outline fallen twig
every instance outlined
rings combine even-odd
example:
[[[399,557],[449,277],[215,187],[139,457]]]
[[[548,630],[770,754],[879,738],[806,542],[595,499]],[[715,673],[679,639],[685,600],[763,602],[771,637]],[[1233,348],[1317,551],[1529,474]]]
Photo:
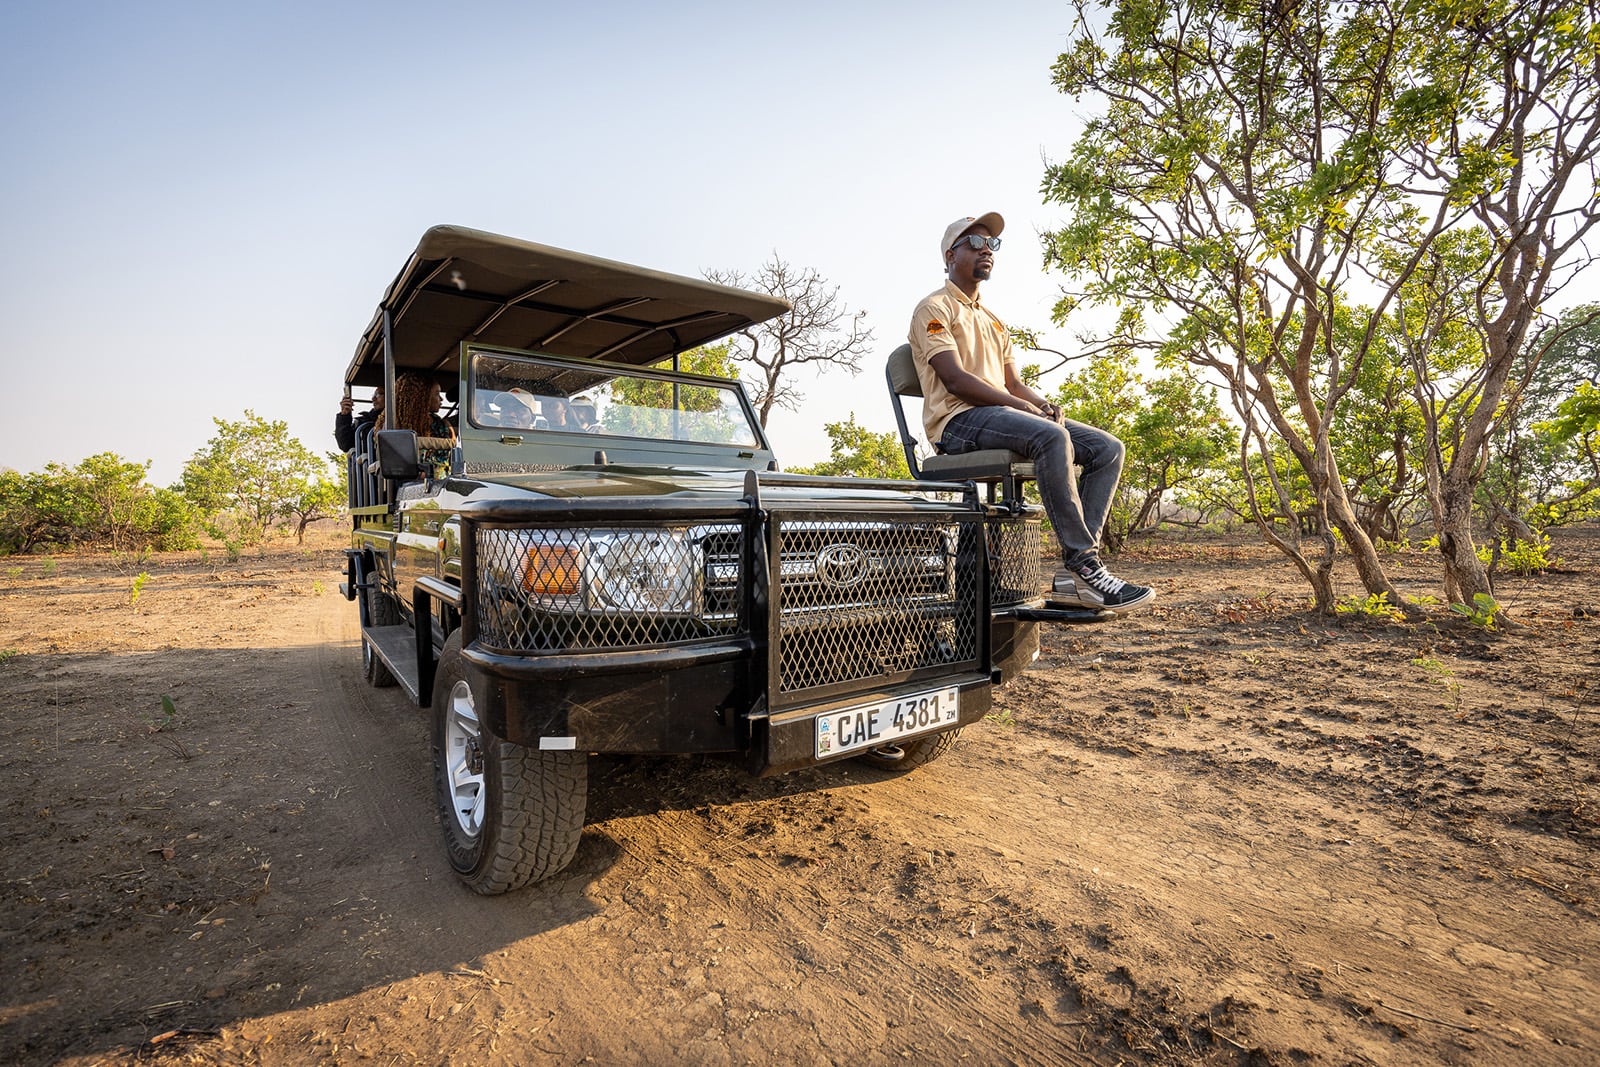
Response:
[[[1415,1019],[1429,1022],[1465,1032],[1478,1032],[1480,1028],[1473,1025],[1455,1023],[1400,1008],[1387,1003],[1380,999],[1374,998],[1374,1003],[1388,1011]]]

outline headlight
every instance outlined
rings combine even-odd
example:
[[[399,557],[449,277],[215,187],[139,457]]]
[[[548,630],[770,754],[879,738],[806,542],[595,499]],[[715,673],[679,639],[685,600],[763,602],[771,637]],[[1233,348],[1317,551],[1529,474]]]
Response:
[[[687,545],[681,531],[649,531],[591,535],[589,542],[590,550],[585,573],[593,599],[600,608],[650,614],[680,614],[694,611],[697,600],[695,593],[701,568],[699,551]]]
[[[666,615],[696,614],[699,609],[703,561],[701,549],[680,530],[485,530],[480,540],[480,567],[484,580],[503,597],[516,597],[543,611],[571,613]]]

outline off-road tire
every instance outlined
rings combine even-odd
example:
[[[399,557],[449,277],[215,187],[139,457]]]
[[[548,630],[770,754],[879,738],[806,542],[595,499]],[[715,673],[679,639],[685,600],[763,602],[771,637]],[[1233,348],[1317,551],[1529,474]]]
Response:
[[[494,737],[477,719],[478,700],[468,684],[458,631],[446,643],[439,658],[432,702],[435,795],[449,862],[460,878],[477,893],[495,895],[518,889],[561,871],[571,862],[580,841],[586,805],[587,753],[578,750],[540,751]],[[461,798],[476,797],[479,808],[456,808]],[[471,789],[474,765],[482,769],[475,793]]]
[[[879,770],[891,772],[908,772],[940,758],[956,744],[961,732],[961,727],[889,745],[886,749],[897,749],[901,754],[896,758],[874,750],[869,750],[854,758],[860,762]]]
[[[363,676],[369,685],[375,688],[394,687],[397,683],[395,677],[376,653],[364,635],[361,641]],[[375,589],[363,591],[368,603],[370,624],[375,627],[397,625],[401,620],[398,607],[390,596]]]

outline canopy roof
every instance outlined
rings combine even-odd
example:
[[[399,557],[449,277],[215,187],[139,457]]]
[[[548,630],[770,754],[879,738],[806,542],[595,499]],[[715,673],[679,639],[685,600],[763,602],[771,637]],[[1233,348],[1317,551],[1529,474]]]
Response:
[[[383,378],[383,312],[388,308],[392,317],[392,343],[397,370],[456,371],[462,341],[641,365],[652,363],[787,311],[790,305],[781,299],[463,227],[437,226],[430,229],[386,293],[364,334],[344,378],[348,384],[380,385]]]

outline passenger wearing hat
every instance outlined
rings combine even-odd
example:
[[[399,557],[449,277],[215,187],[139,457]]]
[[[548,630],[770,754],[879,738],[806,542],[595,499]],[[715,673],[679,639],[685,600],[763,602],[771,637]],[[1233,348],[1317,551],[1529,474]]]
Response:
[[[1124,451],[1121,441],[1102,430],[1066,419],[1060,409],[1023,382],[1017,371],[1006,326],[979,301],[979,284],[990,278],[1005,221],[998,213],[958,219],[945,228],[940,246],[948,281],[918,304],[913,316],[909,339],[924,398],[923,420],[928,437],[943,453],[958,454],[985,449],[1010,449],[1032,460],[1041,500],[1062,547],[1062,567],[1053,580],[1054,597],[1121,614],[1150,604],[1155,591],[1114,577],[1098,556],[1099,539],[1120,478]],[[1074,477],[1074,466],[1082,466],[1082,477]]]

